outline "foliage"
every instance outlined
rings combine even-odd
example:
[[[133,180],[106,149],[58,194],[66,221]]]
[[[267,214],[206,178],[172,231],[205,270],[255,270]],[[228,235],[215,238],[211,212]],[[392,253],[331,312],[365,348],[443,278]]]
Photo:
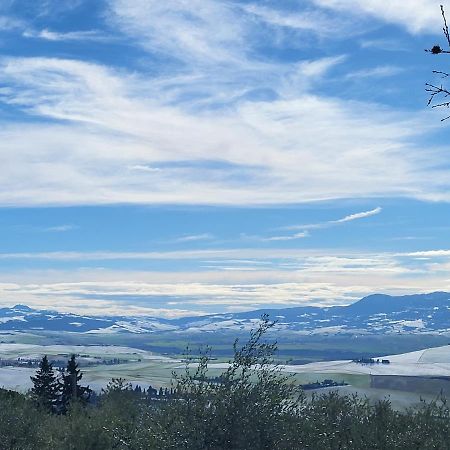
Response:
[[[276,448],[275,444],[283,430],[278,426],[279,418],[286,414],[293,413],[298,407],[298,398],[300,393],[289,377],[281,374],[280,369],[274,362],[273,357],[276,350],[276,343],[261,342],[261,338],[275,323],[268,321],[268,316],[263,316],[260,326],[255,330],[251,331],[249,340],[242,347],[237,340],[234,345],[234,357],[229,366],[221,375],[219,383],[211,381],[208,377],[209,349],[203,353],[195,370],[191,372],[189,364],[181,377],[174,374],[176,389],[179,397],[178,401],[169,403],[162,411],[161,416],[165,428],[178,430],[162,438],[167,440],[167,448],[224,449],[234,449],[247,448],[249,442],[253,442],[254,448],[269,449]]]
[[[83,375],[78,367],[78,363],[76,361],[75,355],[72,355],[68,362],[65,373],[62,376],[62,382],[60,383],[61,391],[61,407],[64,413],[66,411],[70,402],[75,400],[83,403],[87,403],[92,392],[89,387],[82,386],[78,383],[81,381]]]
[[[197,366],[188,363],[183,375],[175,376],[172,395],[154,396],[154,388],[149,392],[133,388],[124,379],[113,379],[95,403],[71,401],[65,414],[50,414],[26,396],[8,391],[0,390],[0,448],[48,450],[53,449],[91,450],[116,449],[151,450],[181,449],[192,450],[252,449],[295,450],[305,449],[320,450],[383,450],[392,449],[409,450],[448,449],[450,440],[450,410],[445,400],[441,399],[404,412],[395,411],[387,400],[372,404],[365,398],[346,396],[331,392],[307,399],[293,383],[292,379],[282,374],[273,359],[276,343],[263,342],[264,333],[273,325],[265,316],[259,328],[251,332],[249,340],[241,346],[236,341],[234,358],[219,378],[208,377],[209,351],[204,351]]]
[[[31,391],[32,396],[38,404],[48,411],[54,411],[57,406],[59,395],[59,387],[57,377],[51,364],[48,360],[46,354],[42,359],[39,365],[39,368],[34,377],[30,377],[33,383],[33,387]]]

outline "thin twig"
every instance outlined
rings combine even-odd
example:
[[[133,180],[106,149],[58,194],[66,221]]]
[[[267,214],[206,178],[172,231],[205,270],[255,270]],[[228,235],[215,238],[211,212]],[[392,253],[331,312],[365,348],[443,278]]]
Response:
[[[447,23],[447,22],[443,5],[440,5],[442,16],[444,21],[444,25],[443,30],[445,36],[447,40],[447,42],[450,48],[450,38],[449,29]]]
[[[449,76],[450,76],[450,74],[446,72],[435,70],[433,70],[432,73],[438,74],[442,75],[443,78],[445,78]]]
[[[450,90],[442,85],[437,86],[432,84],[426,83],[425,91],[430,93],[427,105],[433,108],[450,108],[450,101],[445,101],[450,95]],[[449,48],[450,48],[450,33],[443,5],[440,5],[441,12],[444,24],[442,29]],[[443,50],[440,45],[434,45],[431,49],[426,51],[435,55],[443,53],[449,54],[450,50]],[[433,70],[433,73],[439,75],[443,78],[450,77],[450,73],[437,70]],[[450,115],[440,120],[443,121],[450,119]],[[436,103],[435,100],[440,100],[440,103]]]

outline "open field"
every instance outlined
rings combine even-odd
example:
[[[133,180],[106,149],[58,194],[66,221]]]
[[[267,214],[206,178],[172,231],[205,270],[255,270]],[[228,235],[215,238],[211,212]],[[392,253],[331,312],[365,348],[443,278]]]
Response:
[[[45,345],[57,345],[114,346],[135,348],[156,354],[178,358],[182,357],[188,347],[195,352],[198,348],[208,344],[212,349],[212,356],[219,360],[226,361],[232,356],[234,339],[238,337],[242,343],[248,339],[248,332],[225,333],[221,332],[207,333],[168,333],[164,332],[141,334],[122,333],[114,334],[89,334],[65,332],[59,333],[46,331],[18,332],[0,332],[0,342]],[[364,357],[375,357],[379,355],[400,354],[428,348],[442,346],[448,343],[450,339],[446,336],[425,334],[421,335],[359,335],[349,336],[341,335],[333,336],[303,335],[299,336],[295,335],[269,331],[266,336],[270,340],[277,340],[279,349],[277,357],[281,363],[288,361],[293,364],[304,364],[310,362],[337,360],[348,360]]]
[[[114,358],[138,360],[139,359],[157,359],[159,360],[170,359],[166,357],[142,350],[123,346],[101,346],[93,345],[89,346],[77,345],[52,345],[22,344],[16,343],[12,344],[0,343],[0,358],[40,358],[44,355],[56,357],[67,357],[73,354],[82,356],[86,359],[103,358]]]
[[[0,387],[24,391],[32,387],[29,377],[35,373],[35,368],[26,367],[26,361],[39,359],[44,355],[48,355],[50,360],[65,361],[73,354],[77,355],[84,375],[83,381],[98,391],[103,387],[114,377],[122,377],[135,384],[161,386],[170,386],[172,371],[182,367],[180,360],[129,347],[109,346],[42,345],[30,344],[12,344],[0,343],[0,358],[4,360],[15,360],[19,357],[23,362],[25,367],[0,367]],[[118,364],[105,364],[104,361],[110,361],[114,359],[124,361]]]
[[[39,359],[45,354],[49,356],[50,360],[66,360],[72,353],[78,355],[81,363],[85,382],[97,389],[103,387],[113,378],[121,377],[134,384],[170,387],[173,372],[182,373],[185,369],[184,363],[178,358],[173,358],[130,347],[108,346],[89,346],[61,345],[11,344],[1,343],[0,348],[0,358],[9,360],[20,358],[25,362],[29,359]],[[363,374],[361,375],[348,373],[321,373],[317,371],[309,371],[295,374],[296,380],[300,385],[332,377],[338,381],[343,381],[356,386],[369,387],[369,377]],[[29,376],[35,373],[35,369],[26,367],[2,367],[0,371],[0,386],[23,390],[20,386],[25,386],[25,390],[30,387]],[[226,362],[217,363],[211,362],[209,372],[212,377],[219,375],[227,366]],[[124,362],[118,364],[101,364],[102,360],[110,360],[113,358],[117,358]],[[17,380],[13,374],[22,374]],[[85,365],[93,362],[97,365]]]
[[[284,366],[284,371],[295,373],[308,373],[312,372],[323,373],[359,374],[374,375],[427,376],[450,376],[450,345],[397,355],[381,355],[376,358],[389,360],[391,364],[364,364],[356,363],[350,360],[342,360],[318,362],[300,365],[288,365]]]
[[[450,376],[450,345],[397,355],[382,356],[390,360],[390,364],[365,364],[355,363],[350,360],[330,361],[321,361],[312,363],[280,366],[283,371],[292,375],[299,385],[329,379],[339,382],[346,382],[348,386],[320,389],[313,392],[323,393],[329,390],[336,390],[343,394],[356,394],[367,397],[373,401],[388,398],[396,409],[402,409],[419,403],[421,398],[432,400],[437,397],[427,392],[407,392],[391,389],[387,384],[385,389],[375,388],[370,377],[383,375],[394,376],[425,377],[429,376],[442,377]],[[72,354],[77,354],[84,374],[83,382],[99,392],[113,378],[123,378],[132,383],[146,387],[150,385],[157,387],[170,387],[173,372],[182,373],[185,366],[180,358],[176,358],[137,348],[125,346],[99,345],[42,345],[26,343],[4,343],[0,344],[0,359],[7,360],[21,358],[25,364],[28,359],[40,359],[45,353],[52,360],[64,361]],[[0,367],[0,387],[23,391],[31,387],[30,376],[35,373],[35,368],[23,367]],[[227,367],[226,358],[222,361],[211,361],[208,375],[213,377],[218,375]],[[103,361],[110,361],[115,358],[120,360],[120,364],[107,364]],[[420,386],[420,383],[414,383],[410,386]],[[312,391],[308,391],[306,395],[312,395]]]

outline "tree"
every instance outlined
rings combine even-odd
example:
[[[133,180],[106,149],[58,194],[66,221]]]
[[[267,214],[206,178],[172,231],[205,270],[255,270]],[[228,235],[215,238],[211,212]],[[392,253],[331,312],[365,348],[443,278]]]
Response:
[[[177,399],[160,406],[161,415],[159,420],[166,435],[159,434],[158,439],[167,439],[162,448],[178,448],[235,450],[253,448],[272,450],[278,448],[277,443],[284,439],[286,429],[282,425],[287,417],[294,417],[302,402],[303,394],[290,376],[281,373],[281,367],[275,363],[274,356],[277,350],[277,343],[262,340],[264,336],[275,323],[268,320],[268,315],[264,315],[257,329],[251,331],[249,340],[242,345],[236,340],[234,346],[234,357],[219,378],[219,382],[208,375],[208,367],[210,360],[209,350],[204,351],[193,371],[189,365],[189,359],[184,374],[173,373],[177,392]]]
[[[81,386],[79,383],[83,376],[80,369],[78,369],[78,364],[76,361],[75,355],[72,355],[68,362],[65,372],[62,377],[61,392],[62,390],[61,399],[62,408],[64,413],[72,400],[77,400],[84,404],[88,402],[92,391],[88,386]]]
[[[131,393],[132,389],[133,391],[132,384],[128,382],[123,378],[119,377],[120,378],[112,378],[110,382],[109,381],[106,387],[107,388],[102,389],[102,393],[105,395],[117,392],[130,391]],[[138,387],[137,385],[136,388]]]
[[[59,386],[58,381],[53,369],[52,365],[48,360],[46,354],[42,359],[39,365],[39,369],[37,371],[35,376],[30,377],[33,383],[33,387],[31,391],[33,397],[41,406],[50,411],[55,411],[60,392],[59,391]]]
[[[441,83],[439,84],[426,83],[426,91],[430,93],[430,96],[428,102],[428,106],[435,108],[450,108],[450,101],[446,100],[450,95],[450,88],[448,88]],[[441,12],[443,20],[443,32],[447,42],[448,50],[443,49],[440,45],[435,45],[430,49],[425,50],[433,55],[446,54],[450,54],[450,33],[446,18],[444,7],[441,4]],[[434,70],[433,73],[444,79],[449,77],[450,73],[438,70]],[[450,115],[449,115],[440,120],[443,121],[449,119]]]

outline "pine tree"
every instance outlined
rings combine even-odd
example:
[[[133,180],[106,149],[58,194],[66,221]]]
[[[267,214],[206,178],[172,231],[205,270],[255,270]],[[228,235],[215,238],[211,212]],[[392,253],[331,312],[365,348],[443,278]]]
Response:
[[[72,355],[68,362],[65,372],[62,377],[61,390],[62,390],[61,403],[63,412],[67,411],[67,408],[71,401],[76,400],[80,401],[85,404],[87,403],[91,395],[92,391],[88,386],[81,386],[79,383],[83,376],[80,369],[78,369],[78,364],[76,361],[75,355]]]
[[[37,371],[35,376],[30,377],[32,382],[33,382],[32,395],[38,404],[50,411],[55,411],[59,395],[59,386],[58,381],[53,369],[52,365],[48,360],[46,354],[42,359],[39,365],[39,369]]]

